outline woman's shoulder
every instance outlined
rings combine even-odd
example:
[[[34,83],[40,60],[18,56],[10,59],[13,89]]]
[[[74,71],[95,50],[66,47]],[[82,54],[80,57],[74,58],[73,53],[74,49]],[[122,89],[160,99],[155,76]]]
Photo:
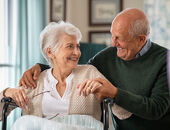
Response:
[[[52,68],[48,68],[50,69],[47,69],[40,73],[40,76],[39,74],[37,81],[36,79],[36,84],[42,84],[44,81],[44,79],[48,78],[49,74],[50,73]]]
[[[38,80],[44,79],[44,78],[48,76],[48,75],[51,71],[52,68],[48,68],[50,69],[47,69],[40,73],[39,78],[38,76]]]
[[[100,78],[105,78],[97,69],[97,68],[92,65],[78,65],[74,70],[73,68],[73,73],[75,77],[81,79],[79,78],[83,79],[87,79]]]
[[[96,67],[92,65],[78,65],[73,71],[74,74],[82,75],[86,76],[84,75],[88,76],[87,75],[89,76],[89,74],[91,78],[92,77],[95,75],[99,75],[100,73]]]
[[[78,65],[75,69],[74,67],[74,71],[86,71],[91,70],[89,71],[96,70],[97,70],[96,67],[92,66],[94,65],[86,64],[88,65]]]

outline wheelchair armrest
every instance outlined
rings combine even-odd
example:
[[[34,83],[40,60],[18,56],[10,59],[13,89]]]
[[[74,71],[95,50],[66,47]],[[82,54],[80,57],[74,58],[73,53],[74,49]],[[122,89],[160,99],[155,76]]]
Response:
[[[11,102],[12,100],[12,98],[8,97],[3,97],[1,100],[2,104],[3,103]]]
[[[102,103],[103,101],[103,118],[104,130],[108,130],[109,126],[109,112],[108,105],[113,105],[114,101],[114,99],[110,98],[107,98],[103,99]]]
[[[19,107],[18,106],[14,101],[12,98],[8,97],[5,97],[1,99],[1,102],[4,103],[3,109],[2,112],[2,130],[6,130],[7,120],[8,112],[7,114],[9,107],[9,106],[13,108]]]
[[[18,106],[12,98],[8,97],[3,97],[1,100],[2,103],[4,103],[4,105],[7,104],[13,107],[18,107]]]

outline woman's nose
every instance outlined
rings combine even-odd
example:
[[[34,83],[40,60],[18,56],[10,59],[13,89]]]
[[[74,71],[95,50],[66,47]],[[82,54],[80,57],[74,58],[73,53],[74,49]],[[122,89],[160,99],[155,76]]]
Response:
[[[81,55],[80,49],[78,48],[74,48],[73,54],[74,53],[76,55]]]

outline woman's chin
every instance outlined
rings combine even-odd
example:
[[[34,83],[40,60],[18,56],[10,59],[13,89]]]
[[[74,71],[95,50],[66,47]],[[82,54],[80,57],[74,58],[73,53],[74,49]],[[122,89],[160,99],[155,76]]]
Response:
[[[73,69],[77,67],[78,63],[73,63],[70,65],[70,69],[71,68]]]

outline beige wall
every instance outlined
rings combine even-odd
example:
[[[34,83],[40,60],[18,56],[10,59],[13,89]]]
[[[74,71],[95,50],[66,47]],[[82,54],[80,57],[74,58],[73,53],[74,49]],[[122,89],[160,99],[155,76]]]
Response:
[[[104,31],[108,31],[110,30],[110,26],[103,27],[105,26],[97,27],[93,27],[88,25],[89,23],[89,0],[66,0],[67,2],[66,20],[67,21],[75,25],[79,28],[82,33],[83,36],[82,41],[84,42],[88,42],[88,32],[91,31],[95,31],[99,30]],[[145,0],[123,0],[123,9],[128,8],[134,7],[143,10],[143,1]],[[49,8],[48,9],[49,11]],[[48,13],[49,15],[49,12]]]

